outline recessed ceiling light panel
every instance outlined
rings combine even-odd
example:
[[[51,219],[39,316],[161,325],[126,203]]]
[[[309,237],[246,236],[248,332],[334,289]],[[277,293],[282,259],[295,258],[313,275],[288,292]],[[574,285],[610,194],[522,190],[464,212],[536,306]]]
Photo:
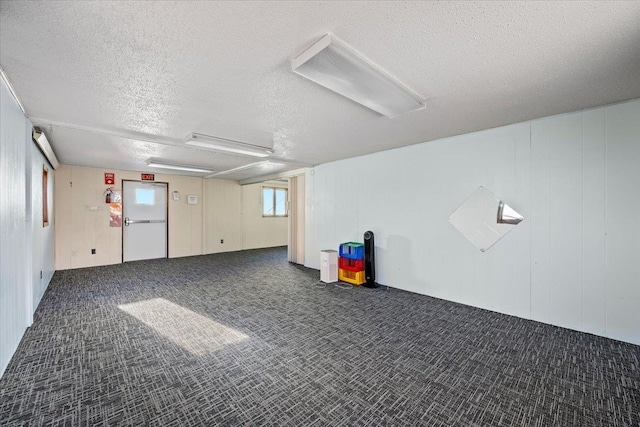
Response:
[[[328,34],[291,61],[294,72],[385,116],[392,117],[425,108],[424,101],[417,95],[392,78],[363,57],[335,38],[332,34]]]

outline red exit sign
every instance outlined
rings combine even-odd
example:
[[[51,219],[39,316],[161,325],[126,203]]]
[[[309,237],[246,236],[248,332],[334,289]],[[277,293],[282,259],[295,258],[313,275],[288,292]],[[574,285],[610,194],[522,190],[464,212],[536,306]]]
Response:
[[[154,174],[150,174],[142,173],[141,176],[141,180],[146,181],[153,181],[155,180],[155,176]]]

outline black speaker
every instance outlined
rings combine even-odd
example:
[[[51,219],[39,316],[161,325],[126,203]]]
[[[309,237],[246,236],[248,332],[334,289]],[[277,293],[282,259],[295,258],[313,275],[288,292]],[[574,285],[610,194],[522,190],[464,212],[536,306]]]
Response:
[[[371,231],[366,231],[364,234],[364,241],[365,263],[365,274],[366,282],[362,285],[366,287],[373,288],[378,286],[375,281],[375,252],[374,233]]]

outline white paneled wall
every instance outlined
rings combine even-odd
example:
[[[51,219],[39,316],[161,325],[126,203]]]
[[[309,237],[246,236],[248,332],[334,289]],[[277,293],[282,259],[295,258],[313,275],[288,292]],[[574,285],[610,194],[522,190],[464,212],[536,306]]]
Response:
[[[349,240],[362,241],[362,234],[370,228],[376,235],[377,280],[382,284],[513,315],[640,344],[640,243],[640,104],[640,100],[508,126],[317,166],[308,178],[308,216],[306,265],[319,268],[319,251]],[[487,252],[481,253],[448,223],[447,217],[479,186],[484,186],[523,215],[525,220]]]
[[[29,169],[26,160],[26,151],[28,147],[25,137],[27,133],[27,120],[12,97],[4,83],[0,81],[0,273],[0,375],[4,372],[28,324],[29,313],[32,303],[29,297],[28,281],[30,265],[27,238],[27,202],[26,179]]]
[[[35,311],[55,271],[55,237],[54,188],[55,172],[44,156],[37,147],[35,143],[28,144],[31,150],[31,221],[31,253],[32,313]],[[43,226],[43,183],[42,178],[43,168],[46,164],[48,171],[48,216],[49,222],[48,226]],[[31,137],[31,126],[28,126],[28,141]]]
[[[541,321],[580,330],[582,326],[583,315],[582,311],[583,255],[582,229],[583,225],[583,198],[582,113],[550,117],[531,123],[532,152],[531,211],[530,221],[532,225],[531,248],[531,318]]]
[[[606,158],[605,109],[601,109],[585,111],[582,115],[583,121],[583,144],[582,191],[583,198],[582,221],[582,239],[583,257],[582,268],[583,292],[582,296],[583,324],[583,329],[598,335],[606,335],[606,304],[602,304],[606,299],[606,219]]]
[[[55,172],[33,142],[31,136],[32,124],[24,115],[2,81],[0,85],[0,291],[0,377],[4,371],[20,341],[25,330],[32,322],[32,317],[54,273],[55,219],[53,205]],[[44,164],[48,167],[48,188],[49,226],[43,226],[43,181],[42,177]]]
[[[606,210],[605,214],[606,246],[605,259],[606,273],[606,286],[604,290],[606,305],[605,311],[607,336],[640,344],[640,151],[640,101],[612,106],[605,109],[605,126]]]

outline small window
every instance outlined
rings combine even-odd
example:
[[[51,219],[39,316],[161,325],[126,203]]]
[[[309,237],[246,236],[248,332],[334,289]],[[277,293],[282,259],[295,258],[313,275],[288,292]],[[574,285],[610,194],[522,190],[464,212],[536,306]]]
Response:
[[[48,208],[48,168],[43,164],[42,187],[42,207],[43,227],[47,227],[49,225]]]
[[[287,217],[287,188],[262,187],[263,205],[263,217]]]
[[[135,190],[135,203],[139,205],[155,205],[155,191],[152,189],[143,189],[139,188]]]

